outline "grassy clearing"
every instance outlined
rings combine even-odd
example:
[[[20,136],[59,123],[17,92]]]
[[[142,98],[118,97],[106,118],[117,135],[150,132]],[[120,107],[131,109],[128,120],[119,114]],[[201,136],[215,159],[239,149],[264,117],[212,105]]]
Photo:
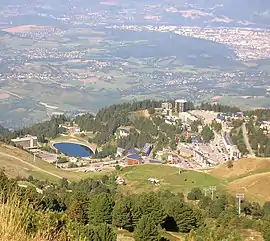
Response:
[[[116,229],[115,231],[117,235],[117,241],[134,241],[133,234],[125,230]]]
[[[252,201],[258,201],[262,203],[270,199],[269,187],[270,185],[270,159],[250,158],[252,159],[242,159],[238,162],[235,165],[232,169],[228,169],[225,165],[213,170],[202,172],[188,171],[182,172],[179,176],[178,172],[178,168],[165,165],[144,165],[128,167],[123,169],[120,175],[124,176],[127,182],[127,186],[120,186],[119,191],[125,194],[129,194],[136,193],[154,191],[162,189],[167,189],[176,192],[181,192],[185,193],[189,192],[192,188],[197,187],[201,188],[209,186],[217,186],[217,191],[223,193],[224,191],[234,196],[236,192],[241,192],[245,193],[246,198]],[[159,186],[152,184],[146,180],[151,177],[159,179],[161,182]]]
[[[260,98],[245,99],[240,96],[225,96],[219,100],[220,103],[234,106],[238,106],[241,109],[253,109],[258,108],[265,107],[269,106],[270,103],[269,98],[264,97]]]
[[[134,241],[133,233],[127,232],[129,231],[123,230],[118,229],[114,231],[117,233],[117,241]],[[171,241],[184,241],[185,239],[182,234],[178,233],[177,233],[162,231],[161,233],[162,237],[163,237]]]
[[[215,186],[221,186],[222,182],[217,178],[210,175],[202,172],[188,171],[182,172],[179,176],[178,168],[165,165],[149,165],[142,165],[124,168],[124,169],[120,175],[124,176],[127,182],[127,185],[119,188],[125,193],[132,193],[148,191],[154,191],[160,189],[168,189],[175,192],[187,192],[194,187],[201,187],[214,185]],[[160,186],[157,186],[148,182],[147,179],[150,178],[158,178],[161,182]]]
[[[181,233],[169,232],[164,232],[163,234],[163,238],[164,237],[171,241],[184,241],[185,239],[185,238]]]
[[[219,167],[215,169],[209,171],[208,173],[219,178],[227,179],[228,181],[232,181],[252,175],[266,172],[270,172],[270,158],[248,158],[246,159],[241,159],[234,164],[233,168],[229,169],[227,168],[226,164]]]
[[[246,198],[254,201],[258,201],[262,203],[270,199],[269,189],[270,181],[270,158],[248,158],[246,159],[242,159],[235,163],[233,168],[229,169],[224,165],[210,171],[208,173],[218,178],[224,179],[227,183],[227,191],[233,195],[237,192],[245,193]]]
[[[258,201],[262,203],[266,201],[270,201],[270,195],[269,191],[270,181],[270,172],[266,173],[256,174],[239,179],[229,183],[229,188],[231,191],[240,192],[244,193],[247,198],[254,201]]]
[[[57,181],[61,178],[66,178],[69,180],[74,181],[79,180],[85,178],[92,178],[99,177],[106,174],[108,174],[112,171],[96,172],[91,172],[87,173],[70,171],[66,171],[56,168],[52,165],[44,161],[37,157],[35,163],[33,161],[33,156],[26,152],[17,148],[10,146],[4,145],[0,145],[0,166],[0,167],[4,168],[7,175],[11,177],[16,177],[18,176],[27,177],[31,175],[36,178],[44,180]],[[8,157],[1,154],[1,153],[8,154],[13,157]],[[22,161],[15,158],[17,158],[24,160]]]

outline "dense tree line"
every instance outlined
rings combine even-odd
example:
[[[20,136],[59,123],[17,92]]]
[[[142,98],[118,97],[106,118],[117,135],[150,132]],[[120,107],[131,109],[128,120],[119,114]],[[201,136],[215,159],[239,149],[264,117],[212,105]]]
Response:
[[[213,104],[209,103],[201,103],[198,107],[198,109],[202,110],[206,110],[210,111],[226,113],[236,113],[241,111],[238,107],[228,106],[229,105],[224,105],[217,103]]]
[[[239,129],[233,129],[232,132],[232,141],[237,147],[242,154],[243,155],[249,154],[248,153],[248,151],[245,143],[244,140],[242,128],[237,128]]]
[[[265,134],[263,129],[259,128],[260,124],[260,122],[254,122],[253,120],[249,120],[249,122],[247,122],[246,126],[248,133],[249,140],[251,147],[255,152],[257,156],[262,157],[270,157],[270,138]]]
[[[103,108],[99,110],[95,117],[91,114],[87,114],[75,117],[75,122],[80,126],[82,130],[88,131],[92,131],[96,134],[94,138],[89,140],[99,145],[103,145],[107,143],[112,137],[115,133],[118,127],[123,126],[135,125],[142,133],[146,133],[148,127],[151,135],[156,135],[156,129],[153,125],[153,122],[145,118],[138,120],[137,121],[137,117],[133,118],[132,112],[158,107],[160,106],[161,102],[153,101],[149,100],[145,100],[145,101],[126,103],[111,106]],[[143,139],[143,135],[139,138]],[[144,123],[140,123],[141,120]],[[146,138],[144,144],[147,140]],[[133,136],[135,137],[135,133]]]
[[[256,116],[259,122],[260,121],[269,121],[270,119],[270,109],[257,109],[255,110],[245,111],[244,114],[246,116],[250,116],[248,117],[255,116]]]
[[[59,116],[57,117],[52,117],[51,120],[38,123],[35,124],[29,127],[26,127],[19,130],[10,131],[6,129],[1,129],[0,132],[0,141],[2,141],[9,144],[11,143],[11,139],[19,137],[22,137],[29,134],[29,135],[33,135],[38,137],[38,141],[41,142],[46,142],[47,138],[51,139],[55,138],[61,133],[65,132],[64,128],[59,127],[59,125],[64,123],[68,119],[64,116]]]
[[[142,148],[146,142],[150,143],[155,142],[158,140],[160,145],[164,145],[175,144],[171,142],[175,139],[175,134],[181,134],[180,123],[176,126],[165,124],[163,119],[155,117],[148,118],[133,113],[142,110],[148,110],[149,114],[154,113],[154,108],[160,107],[162,101],[144,100],[146,101],[133,102],[114,105],[100,109],[95,117],[90,114],[75,117],[75,122],[80,126],[82,130],[93,131],[96,136],[88,141],[93,142],[99,145],[104,145],[113,138],[118,127],[123,126],[132,126],[134,127],[128,137],[119,139],[116,141],[118,146],[125,149],[136,148]],[[189,108],[194,108],[193,104],[189,102]],[[168,101],[173,104],[174,104],[174,101]]]
[[[31,209],[30,215],[27,220],[27,232],[34,234],[46,229],[52,235],[62,233],[67,240],[116,241],[116,228],[124,229],[133,234],[136,241],[161,240],[167,240],[163,236],[165,231],[179,232],[186,235],[187,240],[244,240],[240,235],[242,229],[250,229],[262,232],[266,241],[270,240],[270,202],[266,202],[262,207],[259,203],[244,200],[241,204],[241,217],[237,213],[236,201],[233,197],[222,194],[215,194],[212,198],[207,195],[205,196],[199,188],[192,189],[186,197],[192,201],[186,202],[183,193],[173,193],[167,190],[159,190],[155,192],[143,193],[123,196],[116,192],[115,176],[104,176],[101,180],[87,179],[70,183],[64,178],[57,184],[53,184],[46,181],[40,181],[29,176],[28,181],[37,187],[43,190],[43,194],[38,193],[33,186],[22,188],[18,187],[17,180],[7,178],[2,170],[0,174],[0,188],[4,203],[12,192],[16,192],[20,199],[28,202]]]

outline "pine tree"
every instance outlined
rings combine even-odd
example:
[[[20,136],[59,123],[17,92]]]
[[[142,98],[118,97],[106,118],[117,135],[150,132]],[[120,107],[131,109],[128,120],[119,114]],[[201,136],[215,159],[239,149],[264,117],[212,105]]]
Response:
[[[187,199],[192,200],[200,200],[203,196],[203,194],[200,188],[193,188],[188,194]]]
[[[138,197],[137,195],[133,201],[133,208],[132,206],[133,212],[132,210],[133,217],[135,224],[138,219],[143,215],[151,215],[152,218],[157,225],[162,224],[166,216],[165,211],[160,199],[157,194],[156,194],[152,192],[150,193],[145,193],[139,196]]]
[[[141,217],[135,230],[134,235],[136,241],[158,241],[159,239],[159,234],[158,229],[156,225],[154,220],[152,219],[150,215],[145,215]]]
[[[197,221],[196,216],[192,209],[186,204],[181,200],[173,199],[175,200],[172,200],[167,203],[167,207],[166,209],[168,216],[172,217],[175,221],[180,232],[189,232],[191,229],[196,227],[197,225]]]
[[[262,208],[263,217],[264,215],[265,217],[268,216],[270,216],[270,201],[266,202],[265,202]]]
[[[88,222],[87,221],[87,213],[86,208],[83,202],[80,201],[76,199],[73,201],[72,201],[68,208],[67,213],[69,219],[73,221],[84,223]]]
[[[97,224],[104,223],[111,224],[112,220],[112,213],[114,205],[114,202],[111,196],[107,194],[101,194],[91,198],[89,202],[88,214],[89,222],[93,224]]]
[[[113,214],[113,220],[112,222],[114,226],[123,228],[128,230],[132,230],[133,229],[132,218],[131,205],[131,201],[129,197],[124,197],[117,201],[114,207]]]
[[[96,239],[94,240],[99,241],[116,241],[117,239],[117,237],[114,231],[106,224],[99,224],[101,225],[97,226],[96,231]]]

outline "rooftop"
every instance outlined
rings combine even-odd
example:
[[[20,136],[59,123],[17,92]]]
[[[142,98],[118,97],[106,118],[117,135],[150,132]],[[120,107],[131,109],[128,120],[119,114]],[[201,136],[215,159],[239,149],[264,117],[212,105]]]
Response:
[[[141,158],[138,154],[135,154],[127,156],[128,159],[136,160],[140,160]]]
[[[178,99],[174,101],[177,103],[184,103],[188,102],[184,99]]]
[[[27,141],[33,139],[33,140],[37,140],[37,137],[35,136],[31,136],[30,135],[20,138],[19,137],[15,139],[10,140],[14,142],[19,141]]]

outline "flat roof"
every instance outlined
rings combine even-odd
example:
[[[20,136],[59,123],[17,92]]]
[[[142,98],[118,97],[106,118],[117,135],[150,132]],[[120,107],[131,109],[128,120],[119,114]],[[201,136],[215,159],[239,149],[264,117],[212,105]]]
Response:
[[[184,99],[178,99],[176,100],[175,101],[175,102],[180,103],[184,103],[188,102]]]
[[[141,158],[138,154],[135,154],[127,156],[128,159],[136,160],[140,160]]]
[[[14,142],[19,141],[27,141],[32,139],[37,140],[37,137],[35,136],[27,136],[27,137],[12,139],[10,140]]]

